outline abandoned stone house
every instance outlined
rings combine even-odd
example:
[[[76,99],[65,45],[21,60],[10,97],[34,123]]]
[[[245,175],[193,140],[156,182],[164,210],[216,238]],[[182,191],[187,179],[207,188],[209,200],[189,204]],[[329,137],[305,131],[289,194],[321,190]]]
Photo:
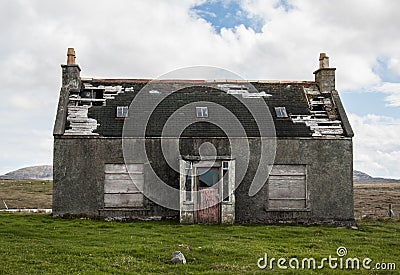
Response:
[[[330,68],[328,56],[320,54],[320,67],[314,73],[315,81],[270,81],[169,79],[154,81],[143,79],[106,79],[84,78],[80,76],[81,69],[75,62],[75,51],[69,48],[67,65],[62,65],[62,82],[54,130],[54,172],[53,215],[58,216],[70,215],[117,219],[176,219],[183,223],[273,223],[280,222],[348,225],[354,223],[353,206],[353,179],[352,130],[335,86],[335,68]],[[273,150],[264,150],[262,144],[265,139]],[[229,116],[233,116],[240,125],[236,126]],[[132,104],[141,96],[140,104]],[[260,125],[267,129],[263,135]],[[263,116],[262,105],[268,114]]]

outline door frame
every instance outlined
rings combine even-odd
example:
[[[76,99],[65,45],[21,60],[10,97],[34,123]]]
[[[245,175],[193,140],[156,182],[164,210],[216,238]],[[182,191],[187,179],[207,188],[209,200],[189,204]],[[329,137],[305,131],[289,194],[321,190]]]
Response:
[[[190,224],[197,223],[197,206],[197,187],[195,182],[196,173],[196,169],[199,168],[216,167],[220,169],[220,175],[218,183],[219,205],[219,219],[221,224],[233,224],[235,220],[235,159],[227,157],[220,157],[215,160],[206,159],[194,156],[187,156],[183,157],[181,156],[179,160],[180,178],[179,176],[180,186],[180,222]],[[224,171],[228,171],[228,176],[224,178],[227,182],[223,182],[223,175]],[[229,193],[228,199],[223,199],[221,195]],[[223,191],[224,183],[229,190]]]

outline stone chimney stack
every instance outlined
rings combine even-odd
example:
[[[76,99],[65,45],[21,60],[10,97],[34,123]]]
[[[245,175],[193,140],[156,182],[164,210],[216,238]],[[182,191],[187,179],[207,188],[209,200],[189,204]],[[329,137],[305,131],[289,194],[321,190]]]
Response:
[[[62,71],[62,85],[60,93],[55,125],[54,124],[53,135],[56,136],[64,134],[68,111],[69,98],[71,94],[79,94],[82,86],[82,82],[80,76],[80,69],[79,65],[75,64],[75,52],[73,48],[68,48],[67,55],[67,65],[61,65]]]
[[[320,53],[319,62],[319,68],[318,70],[314,72],[315,76],[315,81],[319,87],[321,93],[329,93],[335,90],[335,72],[336,68],[330,68],[329,63],[329,57],[325,54],[327,53]]]
[[[73,90],[75,91],[80,89],[80,73],[81,69],[80,69],[79,65],[77,65],[75,61],[76,57],[74,48],[68,48],[67,53],[67,65],[61,65],[62,69],[62,83],[63,87],[68,87],[69,91]]]

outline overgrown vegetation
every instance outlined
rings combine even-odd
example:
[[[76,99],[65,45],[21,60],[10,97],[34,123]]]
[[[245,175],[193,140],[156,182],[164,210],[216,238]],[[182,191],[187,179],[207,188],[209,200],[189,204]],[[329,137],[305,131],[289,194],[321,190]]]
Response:
[[[14,208],[38,208],[42,209],[47,208],[51,208],[52,202],[52,189],[53,185],[52,181],[40,180],[0,180],[0,209],[3,209],[7,207],[11,209]]]
[[[346,257],[371,258],[373,262],[396,263],[397,273],[400,268],[400,222],[396,220],[372,220],[359,222],[360,230],[313,226],[267,225],[224,226],[182,225],[172,221],[152,222],[131,222],[127,223],[55,218],[47,215],[0,213],[0,255],[1,259],[0,274],[120,274],[124,273],[139,274],[261,274],[272,273],[269,269],[260,270],[257,266],[257,260],[266,253],[271,257],[297,258],[314,257],[319,260],[330,255],[337,258],[336,249],[341,246],[345,246],[349,252]],[[329,269],[327,265],[321,270],[282,270],[275,266],[273,273],[329,274],[336,273],[351,274],[355,271],[335,270]],[[185,265],[174,265],[169,262],[171,253],[176,250],[181,250],[189,262]],[[380,272],[365,269],[356,271],[357,274],[390,274],[389,271]]]

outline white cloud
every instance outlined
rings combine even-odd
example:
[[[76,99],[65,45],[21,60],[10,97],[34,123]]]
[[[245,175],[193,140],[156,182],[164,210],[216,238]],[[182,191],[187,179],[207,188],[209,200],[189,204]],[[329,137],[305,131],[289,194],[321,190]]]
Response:
[[[400,178],[400,145],[399,141],[400,127],[400,119],[395,119],[390,117],[378,116],[374,115],[358,116],[354,114],[348,114],[355,134],[354,141],[354,168],[361,171],[367,172],[373,176],[390,177]]]
[[[37,129],[45,131],[43,139],[50,140],[60,84],[61,73],[60,64],[65,63],[67,47],[76,47],[77,60],[81,67],[83,76],[116,77],[156,77],[177,68],[196,65],[207,65],[225,68],[250,79],[290,79],[313,80],[313,71],[318,67],[318,54],[326,51],[331,58],[331,65],[337,68],[337,86],[339,90],[367,90],[380,87],[380,91],[386,93],[389,106],[400,107],[400,98],[397,84],[383,83],[374,69],[379,58],[388,59],[387,68],[393,73],[400,74],[400,38],[398,34],[400,1],[384,0],[340,0],[336,1],[288,0],[288,4],[293,8],[288,11],[276,4],[280,1],[241,0],[244,10],[256,18],[262,17],[266,23],[259,34],[242,25],[232,29],[222,29],[220,36],[216,33],[209,22],[194,16],[189,9],[195,4],[205,3],[203,0],[173,1],[153,0],[149,1],[61,0],[17,0],[0,2],[0,33],[4,40],[0,49],[1,82],[0,123],[0,132],[3,156],[0,160],[0,167],[10,167],[9,163],[17,163],[18,145],[8,138],[19,131],[29,133]],[[18,135],[19,144],[30,144],[25,149],[32,152],[31,163],[42,161],[34,152],[41,151],[38,140],[32,144],[29,135]],[[399,130],[381,125],[375,125],[381,132]],[[379,154],[375,151],[368,157],[378,164]],[[45,152],[49,163],[51,160],[51,149]],[[369,121],[360,121],[368,126]]]
[[[383,93],[388,94],[388,96],[384,100],[388,102],[388,106],[393,107],[400,107],[400,83],[383,83],[377,87],[376,86],[376,90]]]

